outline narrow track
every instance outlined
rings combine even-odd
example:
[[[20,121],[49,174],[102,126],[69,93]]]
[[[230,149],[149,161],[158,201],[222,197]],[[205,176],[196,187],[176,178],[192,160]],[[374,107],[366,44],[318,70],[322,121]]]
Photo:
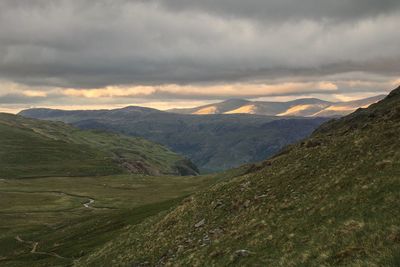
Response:
[[[33,241],[24,240],[18,235],[14,238],[19,242],[24,244],[28,244],[32,246],[30,253],[35,254],[52,256],[61,259],[65,259],[69,260],[71,259],[62,256],[56,253],[52,252],[45,252],[37,251],[38,245],[39,247],[39,242]]]

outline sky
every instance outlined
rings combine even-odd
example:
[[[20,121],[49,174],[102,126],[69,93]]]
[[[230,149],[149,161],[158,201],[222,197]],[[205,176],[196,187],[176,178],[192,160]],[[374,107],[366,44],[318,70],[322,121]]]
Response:
[[[72,109],[92,109],[121,107],[129,105],[138,105],[163,109],[195,106],[232,98],[272,100],[288,100],[303,97],[315,97],[336,101],[351,100],[389,92],[400,84],[400,0],[392,0],[169,0],[0,0],[0,111],[13,112],[32,107],[46,107]]]

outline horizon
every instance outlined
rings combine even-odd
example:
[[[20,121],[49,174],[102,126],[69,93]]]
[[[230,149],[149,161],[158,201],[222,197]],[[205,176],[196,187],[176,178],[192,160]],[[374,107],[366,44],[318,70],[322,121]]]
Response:
[[[174,109],[188,109],[225,102],[231,100],[241,100],[253,102],[272,102],[283,103],[297,100],[310,99],[316,99],[333,103],[343,103],[377,97],[386,96],[386,93],[379,94],[365,94],[363,98],[355,97],[337,97],[329,100],[322,97],[310,96],[294,97],[296,96],[288,97],[272,97],[251,99],[241,98],[232,98],[224,100],[220,100],[204,102],[194,102],[200,104],[196,105],[192,102],[186,103],[183,105],[176,105],[176,102],[172,102],[174,106],[167,106],[161,105],[165,103],[163,103],[159,106],[153,103],[137,104],[118,105],[114,106],[107,105],[101,106],[37,106],[33,106],[25,108],[9,109],[4,109],[0,107],[0,113],[4,113],[17,114],[22,111],[30,109],[46,109],[65,110],[69,111],[80,110],[111,110],[124,108],[131,107],[139,107],[150,108],[162,111],[168,111]]]

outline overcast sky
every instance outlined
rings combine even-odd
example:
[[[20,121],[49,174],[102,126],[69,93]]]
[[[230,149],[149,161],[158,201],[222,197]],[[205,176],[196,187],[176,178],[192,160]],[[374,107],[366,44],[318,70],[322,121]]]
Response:
[[[94,108],[123,106],[133,104],[162,108],[191,106],[229,98],[291,99],[301,97],[316,96],[331,100],[344,100],[364,97],[387,92],[400,84],[400,0],[179,0],[0,0],[0,110],[11,111],[34,106]]]

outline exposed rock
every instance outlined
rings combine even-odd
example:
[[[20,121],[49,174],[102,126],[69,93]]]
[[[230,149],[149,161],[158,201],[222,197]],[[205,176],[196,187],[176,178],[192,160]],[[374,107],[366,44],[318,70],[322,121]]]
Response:
[[[321,142],[316,140],[309,140],[304,143],[305,147],[310,148],[316,147],[321,145]]]
[[[254,198],[255,200],[268,197],[268,195],[266,194],[262,194],[264,195],[254,196]]]
[[[194,225],[196,229],[197,228],[202,227],[205,223],[205,219],[203,219]]]
[[[391,240],[391,241],[396,243],[400,243],[400,232],[392,232],[389,236],[389,240]]]
[[[224,204],[221,200],[217,200],[216,203],[213,201],[212,204],[214,207],[214,209],[216,209],[224,206]]]
[[[254,253],[248,250],[243,249],[235,251],[235,253],[234,253],[236,257],[246,257],[251,255],[254,254]]]
[[[209,234],[213,236],[213,238],[217,238],[219,236],[223,233],[223,230],[219,228],[215,228],[215,229],[209,231]]]
[[[119,161],[120,166],[129,171],[129,173],[139,173],[149,175],[160,175],[160,172],[157,170],[153,168],[152,168],[143,162],[139,161],[130,161],[126,159],[120,158],[116,161]]]

